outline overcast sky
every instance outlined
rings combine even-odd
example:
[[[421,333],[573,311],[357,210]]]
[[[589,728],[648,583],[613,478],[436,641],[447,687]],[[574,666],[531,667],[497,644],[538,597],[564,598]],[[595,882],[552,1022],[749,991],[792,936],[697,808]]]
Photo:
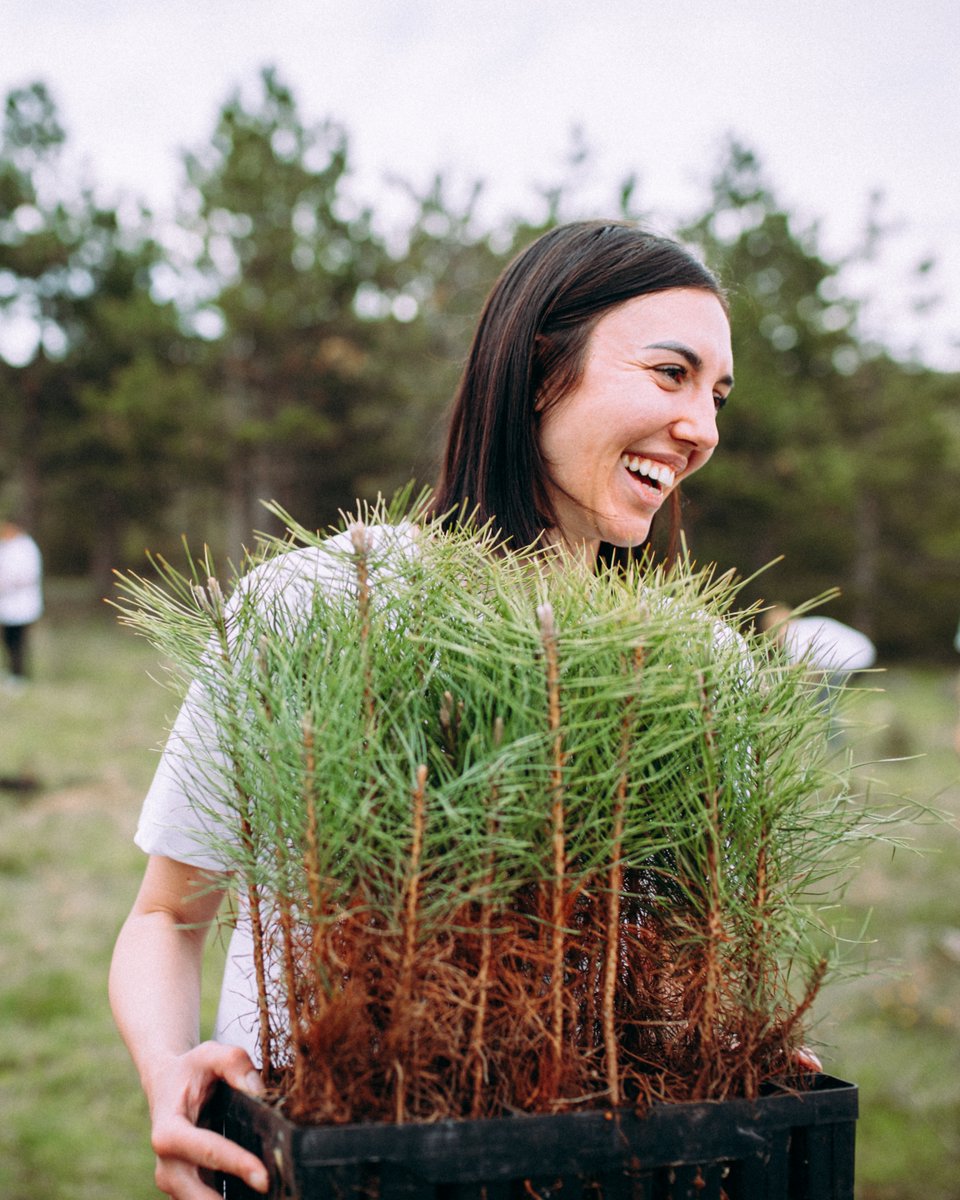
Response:
[[[639,204],[656,211],[662,231],[700,207],[723,137],[732,132],[757,151],[782,202],[805,221],[819,220],[827,253],[839,256],[854,247],[871,192],[884,192],[886,217],[901,224],[877,269],[850,282],[871,292],[872,322],[896,348],[921,343],[928,361],[960,370],[960,3],[956,0],[705,0],[33,0],[0,0],[0,90],[43,79],[54,93],[73,148],[106,198],[132,192],[162,211],[171,202],[179,177],[179,150],[204,143],[227,96],[272,63],[295,92],[304,119],[336,118],[350,134],[357,194],[376,202],[388,174],[423,183],[439,168],[464,187],[476,177],[487,181],[485,215],[536,211],[535,187],[557,181],[574,125],[595,153],[584,199],[599,211],[611,207],[619,180],[632,171],[640,177]],[[934,279],[943,303],[921,321],[910,314],[909,267],[930,254],[940,261]]]

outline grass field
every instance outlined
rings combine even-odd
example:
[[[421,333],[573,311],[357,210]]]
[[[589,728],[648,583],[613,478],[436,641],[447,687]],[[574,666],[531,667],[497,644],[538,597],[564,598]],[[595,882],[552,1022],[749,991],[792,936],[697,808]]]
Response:
[[[133,1200],[155,1196],[146,1114],[132,1067],[114,1030],[106,1003],[106,974],[113,941],[138,884],[143,861],[131,841],[140,800],[152,774],[158,744],[175,704],[170,694],[147,676],[158,668],[150,647],[118,629],[107,611],[92,614],[83,595],[54,588],[51,610],[34,632],[34,683],[15,698],[0,692],[0,779],[33,782],[33,788],[0,788],[0,1196],[5,1200]],[[904,759],[864,769],[878,788],[928,801],[951,815],[948,823],[919,822],[900,831],[914,839],[911,851],[872,851],[851,889],[847,909],[851,929],[871,909],[869,947],[851,947],[851,960],[869,968],[829,987],[819,1006],[817,1041],[828,1070],[861,1086],[857,1195],[864,1200],[957,1200],[960,1180],[960,762],[951,746],[956,710],[953,676],[945,671],[894,670],[869,682],[885,691],[857,696],[856,717],[880,727],[858,746],[858,757]],[[214,946],[205,1008],[211,1016],[219,952]]]

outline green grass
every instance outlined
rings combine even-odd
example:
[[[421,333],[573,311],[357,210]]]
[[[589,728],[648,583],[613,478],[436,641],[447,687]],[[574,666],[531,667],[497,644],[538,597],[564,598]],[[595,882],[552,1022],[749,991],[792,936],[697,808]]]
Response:
[[[106,978],[113,941],[137,889],[144,858],[131,842],[137,814],[174,701],[147,673],[157,674],[156,656],[145,643],[119,630],[110,614],[57,603],[36,629],[32,647],[34,681],[24,693],[12,697],[0,690],[0,778],[34,781],[37,790],[0,790],[0,1194],[8,1200],[133,1200],[156,1196],[146,1110],[131,1062],[116,1033],[107,1005]],[[205,1000],[209,1022],[215,986]]]
[[[156,1196],[145,1107],[132,1066],[114,1029],[106,1000],[106,975],[114,937],[136,891],[144,861],[131,841],[138,810],[175,702],[149,675],[158,673],[155,655],[145,643],[119,630],[107,612],[93,614],[80,597],[56,600],[34,634],[34,683],[17,698],[0,692],[0,774],[36,780],[34,792],[0,790],[0,1195],[6,1200],[134,1200]],[[960,1166],[960,912],[956,881],[960,875],[960,762],[951,745],[958,710],[952,673],[897,670],[871,681],[885,691],[859,695],[856,718],[881,726],[857,747],[858,757],[922,756],[863,771],[878,780],[876,788],[928,801],[951,815],[952,824],[919,821],[903,830],[913,838],[913,850],[871,851],[850,891],[845,914],[852,929],[870,911],[870,946],[851,949],[852,979],[831,985],[820,1000],[816,1038],[828,1071],[860,1085],[858,1196],[865,1200],[955,1200]],[[205,1009],[210,1024],[220,951],[213,949]]]
[[[858,1195],[865,1200],[955,1200],[960,1190],[960,927],[957,880],[960,875],[960,761],[952,745],[958,719],[956,673],[930,670],[893,670],[870,682],[883,687],[883,694],[857,696],[856,715],[876,729],[856,745],[859,757],[899,757],[862,773],[878,781],[874,788],[926,802],[944,815],[945,821],[919,819],[898,831],[910,840],[906,849],[871,852],[848,892],[846,909],[851,927],[868,917],[868,944],[850,956],[860,973],[828,989],[819,1006],[825,1061],[833,1073],[858,1083],[862,1113],[858,1127]]]

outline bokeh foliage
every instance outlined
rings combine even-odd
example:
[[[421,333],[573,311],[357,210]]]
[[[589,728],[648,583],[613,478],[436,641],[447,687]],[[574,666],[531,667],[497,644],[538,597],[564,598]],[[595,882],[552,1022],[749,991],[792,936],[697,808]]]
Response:
[[[9,94],[0,139],[0,310],[27,341],[0,363],[0,499],[38,535],[52,573],[92,574],[106,592],[111,568],[137,564],[145,545],[173,550],[183,531],[236,558],[257,529],[276,529],[259,501],[272,498],[316,529],[335,519],[339,509],[416,479],[432,483],[448,402],[484,295],[508,257],[553,222],[577,216],[636,216],[641,200],[635,180],[625,180],[601,215],[579,203],[577,184],[589,170],[589,154],[578,145],[560,182],[531,197],[530,211],[492,224],[481,218],[482,183],[461,194],[442,174],[423,190],[396,182],[389,218],[353,193],[349,132],[335,121],[307,119],[276,72],[265,69],[253,88],[226,99],[207,144],[185,154],[182,184],[164,221],[125,200],[105,203],[67,171],[67,143],[54,100],[41,82]],[[733,140],[724,146],[699,210],[677,223],[729,286],[738,385],[723,420],[721,452],[689,488],[687,522],[696,558],[747,574],[782,554],[783,563],[762,578],[771,598],[797,603],[834,586],[841,592],[829,612],[871,634],[885,656],[947,658],[960,600],[960,411],[957,376],[896,359],[860,334],[859,298],[845,292],[843,266],[873,252],[882,233],[867,219],[862,242],[840,261],[823,255],[816,227],[803,227],[775,195],[754,152]]]

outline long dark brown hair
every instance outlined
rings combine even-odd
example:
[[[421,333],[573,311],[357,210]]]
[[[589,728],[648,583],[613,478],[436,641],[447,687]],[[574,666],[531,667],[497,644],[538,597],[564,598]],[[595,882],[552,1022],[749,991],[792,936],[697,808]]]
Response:
[[[571,392],[582,377],[590,335],[602,315],[633,297],[679,288],[708,290],[726,306],[725,295],[716,277],[682,245],[626,222],[584,221],[557,226],[531,244],[506,267],[486,300],[453,404],[445,453],[431,509],[452,524],[470,515],[482,525],[490,521],[501,539],[518,547],[530,545],[558,522],[544,485],[548,470],[539,448],[538,416]],[[603,545],[600,556],[613,561],[623,557],[624,552]],[[678,526],[678,494],[672,493],[672,522]]]

